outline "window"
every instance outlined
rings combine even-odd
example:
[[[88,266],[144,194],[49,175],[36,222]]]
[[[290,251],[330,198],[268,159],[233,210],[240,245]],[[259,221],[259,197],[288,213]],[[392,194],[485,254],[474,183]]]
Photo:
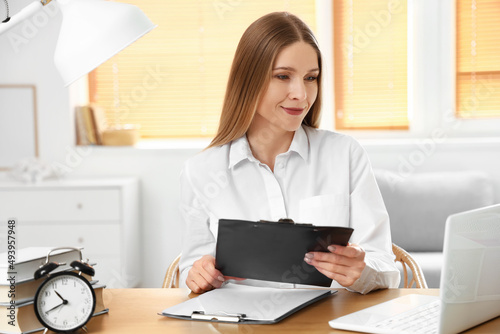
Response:
[[[405,0],[335,0],[333,4],[334,40],[335,128],[340,129],[405,129],[409,128],[408,111],[407,84],[407,5]]]
[[[461,0],[456,2],[456,113],[458,118],[471,119],[500,117],[500,26],[497,21],[500,16],[500,0]]]
[[[90,101],[98,104],[106,110],[109,125],[139,124],[141,128],[141,137],[147,138],[213,137],[217,128],[228,76],[232,60],[238,41],[248,25],[259,17],[273,11],[289,11],[299,16],[314,30],[316,29],[315,0],[263,0],[257,1],[223,0],[204,1],[194,0],[173,1],[157,0],[123,0],[140,7],[158,27],[101,66],[89,75]]]

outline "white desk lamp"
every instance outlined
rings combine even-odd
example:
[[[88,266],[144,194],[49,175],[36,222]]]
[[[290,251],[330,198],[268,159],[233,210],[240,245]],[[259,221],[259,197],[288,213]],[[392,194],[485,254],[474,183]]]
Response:
[[[63,17],[59,35],[54,55],[55,64],[67,86],[82,76],[86,74],[156,27],[138,7],[129,4],[99,0],[53,0],[58,4]],[[33,15],[52,0],[37,0],[24,8],[6,22],[0,24],[0,35]]]

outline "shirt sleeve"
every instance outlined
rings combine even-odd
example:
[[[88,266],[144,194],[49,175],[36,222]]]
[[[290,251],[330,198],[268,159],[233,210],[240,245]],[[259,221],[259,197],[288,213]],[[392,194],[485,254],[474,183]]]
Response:
[[[395,257],[392,251],[389,217],[379,189],[374,176],[367,154],[358,143],[354,142],[351,150],[350,181],[350,223],[354,230],[350,241],[359,245],[365,250],[365,260],[366,266],[360,278],[347,289],[365,294],[373,290],[384,288],[398,288],[400,280],[400,273],[394,261]]]
[[[189,164],[186,162],[180,176],[180,183],[181,193],[180,208],[182,220],[182,253],[179,265],[180,275],[179,283],[181,287],[187,287],[186,282],[189,270],[191,269],[194,262],[203,256],[209,254],[215,256],[215,238],[209,227],[209,215],[200,193],[196,189],[190,176]]]

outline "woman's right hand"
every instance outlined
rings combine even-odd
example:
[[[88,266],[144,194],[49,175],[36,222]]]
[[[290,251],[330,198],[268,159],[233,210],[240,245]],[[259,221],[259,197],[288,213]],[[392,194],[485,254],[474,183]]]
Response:
[[[193,293],[199,294],[212,289],[221,287],[225,280],[221,272],[215,268],[215,258],[210,255],[206,255],[201,258],[195,261],[187,276],[186,283]]]

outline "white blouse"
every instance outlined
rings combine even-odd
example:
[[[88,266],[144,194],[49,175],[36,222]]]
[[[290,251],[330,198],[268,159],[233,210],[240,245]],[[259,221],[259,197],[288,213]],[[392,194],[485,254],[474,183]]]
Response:
[[[181,210],[183,221],[183,244],[180,265],[180,285],[184,287],[187,275],[194,261],[207,254],[215,255],[215,248],[219,218],[251,220],[277,220],[281,218],[290,218],[297,222],[316,225],[345,226],[355,228],[349,242],[358,244],[364,248],[366,266],[361,276],[349,289],[363,294],[379,288],[395,287],[399,286],[400,274],[395,265],[390,233],[389,218],[365,151],[353,138],[339,133],[302,126],[296,131],[289,150],[276,156],[274,174],[270,168],[253,157],[246,135],[223,146],[207,149],[185,162],[181,177]],[[332,287],[341,287],[337,282],[333,281]]]

